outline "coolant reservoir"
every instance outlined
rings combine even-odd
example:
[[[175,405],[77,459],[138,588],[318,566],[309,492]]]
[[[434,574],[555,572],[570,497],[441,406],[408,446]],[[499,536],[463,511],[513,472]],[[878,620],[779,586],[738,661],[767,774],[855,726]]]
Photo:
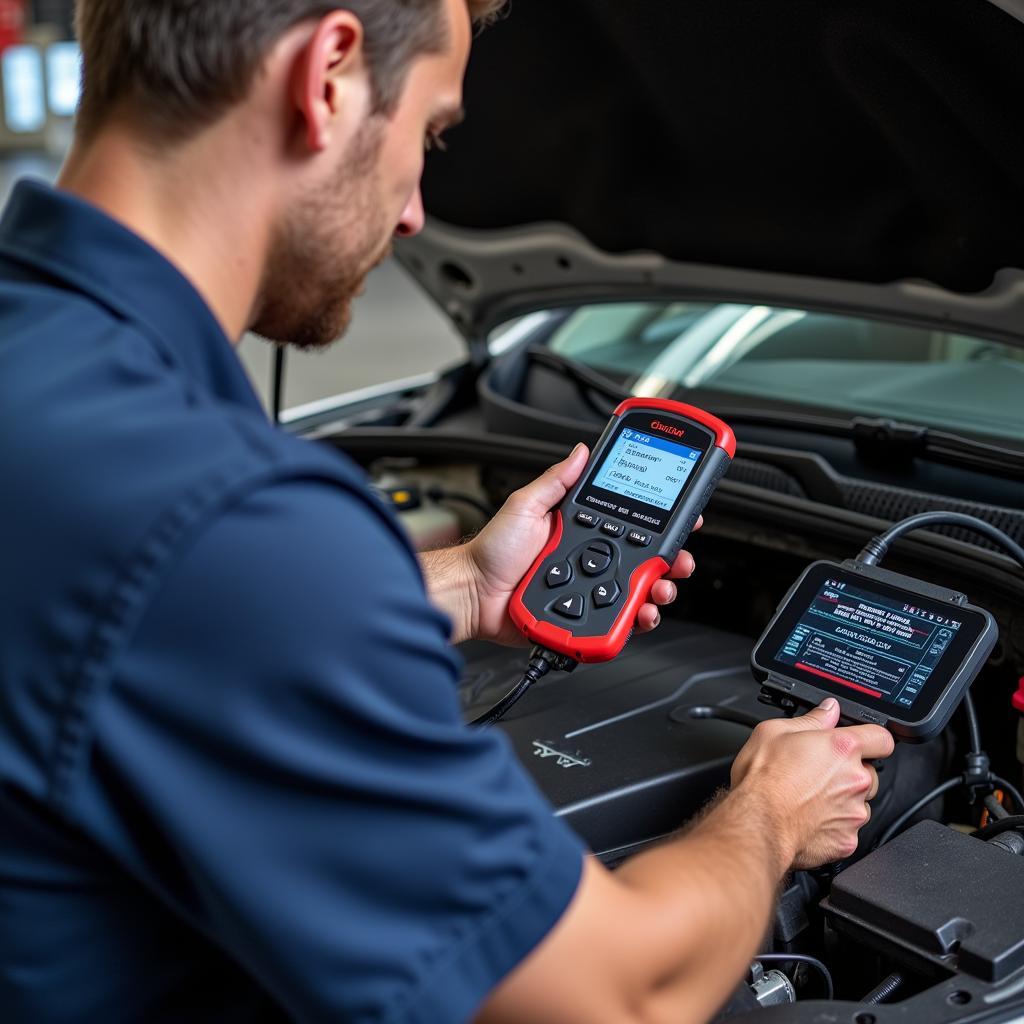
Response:
[[[397,512],[398,518],[409,535],[416,550],[420,551],[453,545],[460,537],[460,523],[456,513],[445,507],[425,501],[418,509]]]
[[[417,551],[427,550],[451,545],[459,540],[462,532],[458,515],[453,510],[426,497],[418,485],[391,475],[385,475],[374,481],[374,488],[383,500],[390,504]]]

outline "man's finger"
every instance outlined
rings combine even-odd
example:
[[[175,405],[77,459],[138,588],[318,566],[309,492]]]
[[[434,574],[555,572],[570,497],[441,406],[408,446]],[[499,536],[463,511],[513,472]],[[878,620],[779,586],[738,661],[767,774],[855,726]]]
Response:
[[[667,605],[675,601],[678,595],[678,590],[674,583],[668,580],[663,579],[656,582],[652,587],[650,593],[650,599],[654,604],[661,605]]]
[[[669,572],[668,577],[676,579],[690,577],[695,570],[695,562],[693,557],[688,551],[681,551],[677,556]]]
[[[851,731],[856,732],[861,746],[861,757],[866,761],[889,757],[893,753],[895,745],[894,739],[891,733],[882,726],[868,725],[850,727]]]
[[[870,765],[866,766],[871,777],[871,783],[866,797],[864,798],[868,801],[872,800],[877,794],[879,787],[879,778],[876,769]]]
[[[834,698],[827,698],[821,704],[804,715],[792,720],[792,725],[810,729],[833,729],[839,720],[840,711],[838,703]]]
[[[637,614],[636,627],[642,632],[649,632],[655,628],[660,624],[661,618],[660,613],[655,605],[648,603],[641,606]]]

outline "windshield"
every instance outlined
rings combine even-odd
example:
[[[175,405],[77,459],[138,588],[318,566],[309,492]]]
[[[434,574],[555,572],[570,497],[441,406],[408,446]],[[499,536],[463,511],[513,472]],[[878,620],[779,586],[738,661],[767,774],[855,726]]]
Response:
[[[755,399],[761,408],[767,400],[841,412],[850,416],[883,416],[930,426],[1024,440],[1024,350],[978,337],[869,319],[778,307],[737,303],[641,302],[580,307],[560,323],[547,342],[554,352],[621,380],[634,395],[685,397],[684,390],[706,390]]]

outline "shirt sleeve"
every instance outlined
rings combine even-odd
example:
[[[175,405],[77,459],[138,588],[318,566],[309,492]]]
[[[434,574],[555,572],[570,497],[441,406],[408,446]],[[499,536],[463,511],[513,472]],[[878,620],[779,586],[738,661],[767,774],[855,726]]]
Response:
[[[298,1020],[446,1022],[468,1020],[492,988],[524,958],[562,916],[578,885],[584,849],[531,783],[500,730],[475,730],[462,725],[456,687],[458,662],[448,644],[449,622],[428,603],[415,560],[368,501],[324,482],[277,484],[246,499],[209,526],[168,573],[96,710],[92,745],[76,797],[98,841],[177,913],[227,951]]]

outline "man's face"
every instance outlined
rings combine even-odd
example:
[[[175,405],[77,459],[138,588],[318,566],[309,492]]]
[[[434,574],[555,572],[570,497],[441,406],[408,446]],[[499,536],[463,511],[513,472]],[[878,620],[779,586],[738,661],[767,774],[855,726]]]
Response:
[[[391,115],[369,115],[337,159],[333,172],[296,195],[275,228],[253,329],[266,338],[304,348],[324,348],[344,333],[350,320],[352,302],[362,290],[367,274],[390,255],[392,235],[411,236],[423,227],[424,215],[419,188],[426,140],[459,120],[461,113],[461,87],[470,48],[471,30],[465,0],[442,0],[449,28],[443,52],[419,57],[411,64],[398,105]]]

